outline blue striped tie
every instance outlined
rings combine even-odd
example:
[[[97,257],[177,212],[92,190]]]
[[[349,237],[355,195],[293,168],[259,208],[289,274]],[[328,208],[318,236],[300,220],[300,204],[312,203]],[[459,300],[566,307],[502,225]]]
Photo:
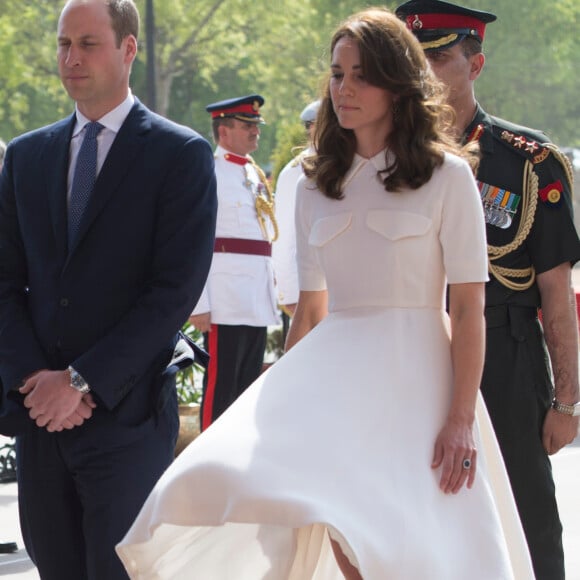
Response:
[[[86,206],[93,189],[96,180],[97,166],[97,136],[104,126],[97,122],[90,122],[84,126],[85,135],[81,145],[76,163],[68,208],[68,237],[69,247],[71,246],[77,234],[79,225]]]

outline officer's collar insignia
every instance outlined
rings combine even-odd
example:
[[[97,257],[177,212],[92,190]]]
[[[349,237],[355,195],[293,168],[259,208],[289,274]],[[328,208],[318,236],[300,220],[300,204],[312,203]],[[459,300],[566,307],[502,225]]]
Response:
[[[224,156],[225,160],[238,165],[242,165],[242,166],[249,162],[249,158],[242,156],[240,156],[229,152],[224,154]]]
[[[505,130],[501,134],[501,139],[513,145],[513,147],[531,155],[533,163],[536,164],[544,161],[549,154],[549,150],[533,140],[528,140],[524,135],[517,135],[509,131]]]
[[[563,187],[561,181],[557,179],[557,181],[550,184],[538,191],[539,196],[542,201],[550,206],[556,206],[560,204],[562,199],[562,195]]]
[[[467,139],[467,142],[478,141],[483,133],[484,131],[484,125],[481,123],[475,127],[469,135]]]
[[[478,181],[478,185],[482,201],[486,223],[504,229],[509,228],[517,211],[517,209],[521,200],[521,196],[513,193],[505,189]]]

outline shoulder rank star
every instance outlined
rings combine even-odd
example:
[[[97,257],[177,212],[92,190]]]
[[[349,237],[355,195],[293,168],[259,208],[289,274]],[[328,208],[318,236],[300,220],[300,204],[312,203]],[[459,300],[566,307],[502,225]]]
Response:
[[[511,144],[516,148],[524,151],[532,155],[533,155],[533,163],[536,164],[545,160],[549,153],[548,149],[540,145],[535,140],[529,140],[525,137],[521,135],[517,135],[509,131],[505,130],[501,134],[501,138]]]
[[[545,203],[555,206],[561,202],[562,196],[563,187],[561,182],[562,181],[558,180],[552,183],[541,189],[538,193],[541,200]]]

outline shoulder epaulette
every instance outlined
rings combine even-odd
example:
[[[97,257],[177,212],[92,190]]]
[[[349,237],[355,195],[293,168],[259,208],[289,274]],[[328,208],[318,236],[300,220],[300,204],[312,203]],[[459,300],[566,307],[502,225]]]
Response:
[[[501,141],[512,146],[514,150],[520,153],[530,160],[534,164],[542,163],[549,155],[551,150],[543,144],[537,141],[524,135],[513,132],[505,129],[501,129],[499,135]]]
[[[496,117],[490,117],[491,123],[491,132],[496,140],[514,152],[522,156],[535,165],[544,161],[550,155],[550,150],[547,145],[549,141],[548,137],[540,131],[529,128],[521,125],[517,125],[503,119]]]

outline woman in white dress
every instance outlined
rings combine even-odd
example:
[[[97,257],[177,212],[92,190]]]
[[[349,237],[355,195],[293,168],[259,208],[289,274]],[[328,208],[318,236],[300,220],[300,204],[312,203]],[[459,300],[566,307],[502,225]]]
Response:
[[[331,72],[317,121],[316,154],[305,161],[306,176],[297,189],[297,241],[301,294],[288,339],[290,350],[180,456],[161,478],[118,550],[131,578],[226,580],[328,580],[342,578],[372,580],[492,580],[533,578],[527,549],[499,452],[478,392],[484,352],[483,301],[487,267],[483,213],[472,173],[451,136],[449,115],[418,43],[395,16],[383,9],[371,9],[352,16],[338,28],[331,42]],[[448,316],[443,299],[447,283],[450,287]]]

